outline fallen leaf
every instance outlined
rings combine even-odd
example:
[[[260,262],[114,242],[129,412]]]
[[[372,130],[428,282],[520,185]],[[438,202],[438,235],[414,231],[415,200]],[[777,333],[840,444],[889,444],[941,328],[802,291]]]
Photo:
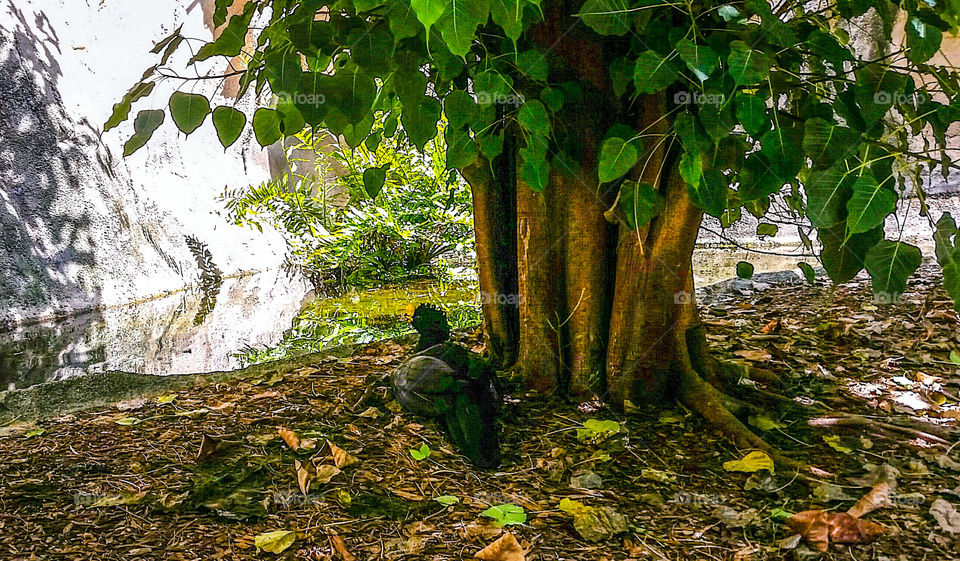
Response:
[[[297,451],[300,447],[300,436],[295,432],[282,426],[278,426],[277,431],[280,436],[292,451]]]
[[[888,506],[891,504],[889,499],[891,491],[890,485],[885,482],[880,482],[869,491],[869,492],[859,499],[857,503],[847,511],[851,515],[857,518],[860,518],[876,509]]]
[[[509,532],[505,532],[500,538],[487,546],[476,554],[475,558],[485,561],[526,561],[525,552],[513,534]]]
[[[355,556],[348,550],[344,541],[337,533],[331,531],[328,537],[330,543],[340,557],[342,561],[355,561]]]
[[[572,475],[570,479],[570,488],[587,489],[598,489],[602,487],[602,479],[599,475],[592,471],[587,470],[583,470]]]
[[[254,540],[254,544],[258,550],[263,550],[272,553],[280,553],[287,549],[295,542],[296,537],[294,531],[278,530],[276,531],[262,533],[256,536]]]
[[[589,541],[602,541],[612,536],[629,530],[626,518],[621,514],[608,507],[592,507],[571,499],[565,498],[560,501],[559,509],[571,515],[574,521],[574,529],[585,539]]]
[[[146,492],[133,493],[129,492],[120,492],[122,493],[107,495],[99,498],[89,506],[92,507],[105,507],[137,504],[145,497]]]
[[[349,453],[345,450],[335,445],[328,440],[326,442],[327,446],[337,468],[342,469],[345,467],[359,463],[359,459]]]
[[[854,497],[846,493],[844,489],[837,485],[825,482],[813,489],[812,494],[822,503],[836,501],[841,501],[854,500]]]
[[[316,472],[315,481],[320,484],[325,484],[330,482],[333,477],[340,473],[340,469],[333,465],[325,464],[317,467]]]
[[[295,460],[295,469],[297,476],[299,488],[304,495],[308,495],[312,481],[316,476],[316,470],[314,464],[310,459],[303,462],[299,460]]]
[[[960,533],[960,514],[951,503],[941,498],[937,498],[932,504],[930,508],[930,514],[935,518],[942,529],[950,534]]]
[[[772,459],[765,453],[761,451],[752,451],[739,460],[733,460],[724,462],[723,467],[726,471],[753,472],[761,470],[774,471],[774,464]]]
[[[869,521],[859,519],[847,513],[837,513],[818,510],[800,512],[785,521],[786,525],[794,532],[800,534],[805,542],[812,548],[821,552],[826,552],[831,541],[838,543],[855,544],[863,544],[870,543],[886,531],[885,527]]]
[[[771,360],[772,356],[767,352],[763,350],[754,350],[746,349],[737,351],[733,354],[740,357],[753,362],[767,362]]]
[[[734,528],[739,528],[747,526],[754,522],[758,515],[758,510],[751,508],[744,511],[738,511],[729,506],[721,505],[716,508],[713,514],[722,522],[729,527]]]

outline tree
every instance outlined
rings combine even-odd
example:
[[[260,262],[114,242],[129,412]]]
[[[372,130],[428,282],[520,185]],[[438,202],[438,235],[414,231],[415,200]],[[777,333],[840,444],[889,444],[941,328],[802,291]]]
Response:
[[[695,301],[690,259],[704,212],[731,224],[744,209],[760,218],[769,213],[798,222],[805,241],[815,229],[820,261],[834,282],[845,282],[866,267],[877,295],[894,302],[921,261],[919,248],[884,238],[883,222],[910,186],[922,197],[920,174],[939,165],[945,174],[953,165],[946,152],[946,126],[960,119],[960,80],[955,69],[932,65],[944,32],[957,32],[960,3],[907,0],[897,6],[884,0],[680,2],[661,0],[542,1],[538,0],[300,0],[217,0],[214,20],[223,32],[195,52],[189,63],[242,54],[247,66],[232,73],[240,77],[240,94],[268,89],[277,95],[274,107],[258,107],[251,120],[257,140],[264,146],[309,127],[324,127],[356,147],[368,137],[376,111],[419,148],[437,133],[439,120],[446,119],[447,167],[458,169],[472,188],[480,284],[484,302],[484,328],[491,352],[502,367],[516,365],[533,389],[565,392],[579,399],[599,393],[615,407],[674,396],[724,430],[738,445],[770,449],[735,416],[747,405],[720,392],[729,369],[710,355]],[[872,57],[857,53],[844,28],[850,19],[870,12],[888,37],[895,26],[904,28],[906,47]],[[937,254],[949,293],[960,303],[960,252],[954,220],[946,214],[936,225]],[[132,102],[149,93],[172,53],[187,43],[177,31],[154,48],[161,59],[123,99],[105,129],[126,118]],[[169,111],[178,128],[189,135],[211,111],[204,96],[179,92],[170,97]],[[226,105],[212,110],[212,120],[225,147],[235,141],[248,119]],[[125,154],[141,147],[164,118],[162,109],[139,112]],[[932,131],[937,147],[915,148],[926,131]],[[244,43],[249,28],[256,43]]]

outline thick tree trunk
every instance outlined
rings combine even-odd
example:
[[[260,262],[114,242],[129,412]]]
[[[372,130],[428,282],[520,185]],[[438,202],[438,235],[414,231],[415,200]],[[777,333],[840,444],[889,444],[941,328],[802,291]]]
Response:
[[[496,168],[482,155],[475,164],[460,171],[472,189],[478,273],[483,313],[483,331],[493,364],[499,368],[508,368],[516,362],[518,353],[519,321],[519,295],[517,285],[516,207],[513,162],[506,156],[497,159]]]

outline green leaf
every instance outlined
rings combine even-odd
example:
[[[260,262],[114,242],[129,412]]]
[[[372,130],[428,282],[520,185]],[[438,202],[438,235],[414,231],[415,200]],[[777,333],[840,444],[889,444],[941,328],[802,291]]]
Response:
[[[415,37],[423,26],[419,21],[417,15],[410,2],[399,0],[392,0],[389,13],[387,15],[391,31],[396,41],[408,38]]]
[[[375,198],[381,191],[386,179],[386,171],[384,168],[372,167],[365,170],[362,175],[364,190],[371,199]]]
[[[751,263],[744,261],[739,261],[736,266],[736,273],[739,278],[744,279],[752,279],[754,272],[754,267]]]
[[[818,117],[806,121],[804,130],[803,147],[803,152],[812,159],[815,165],[827,166],[832,164],[838,160],[857,153],[860,136],[853,130],[846,127],[832,125],[825,120]]]
[[[131,426],[139,424],[143,421],[142,420],[134,417],[126,417],[115,420],[115,424],[123,426]]]
[[[906,43],[908,48],[907,55],[908,59],[916,64],[924,63],[934,56],[940,49],[942,38],[942,34],[939,28],[922,21],[913,15],[905,24]]]
[[[156,129],[161,125],[165,118],[165,114],[163,110],[143,110],[138,113],[134,121],[134,134],[124,145],[123,154],[124,158],[130,155],[147,143]]]
[[[502,152],[503,146],[503,135],[487,134],[482,135],[479,139],[479,149],[488,160],[492,160],[498,156]]]
[[[526,519],[526,515],[523,508],[514,504],[502,504],[489,507],[479,514],[482,516],[494,519],[495,523],[499,526],[519,525],[525,523]]]
[[[626,0],[587,0],[578,14],[583,23],[601,35],[623,35],[630,32],[632,19],[630,8]]]
[[[112,113],[103,126],[103,133],[117,126],[128,118],[132,103],[150,94],[155,86],[155,81],[137,83],[123,97],[120,102],[114,104]]]
[[[429,446],[425,443],[420,446],[420,449],[410,449],[410,453],[411,457],[417,461],[422,461],[428,458],[431,454],[431,450]]]
[[[423,96],[414,103],[405,102],[401,116],[401,122],[412,144],[421,150],[428,141],[435,137],[438,131],[437,124],[440,118],[441,109],[439,101],[431,97]]]
[[[214,7],[214,11],[212,19],[215,27],[221,26],[226,20],[228,8],[234,3],[234,0],[215,0]]]
[[[440,18],[444,13],[447,8],[447,0],[410,0],[411,7],[416,14],[418,19],[425,28],[427,37],[430,35],[430,29]]]
[[[768,129],[769,119],[766,114],[766,105],[763,99],[755,95],[740,92],[735,96],[736,114],[737,120],[743,127],[746,132],[755,137]]]
[[[231,146],[240,136],[246,123],[246,118],[245,114],[231,107],[223,106],[217,106],[212,113],[212,121],[217,132],[217,136],[224,148]]]
[[[632,82],[635,65],[628,57],[619,57],[611,62],[608,68],[611,80],[611,86],[615,96],[619,98],[625,94]]]
[[[771,171],[784,182],[794,180],[804,164],[804,158],[800,147],[799,130],[795,128],[785,128],[777,127],[761,135],[761,152],[766,158]]]
[[[637,163],[640,155],[635,143],[616,137],[606,138],[601,147],[598,166],[598,174],[600,183],[606,183],[617,179],[624,175]]]
[[[733,21],[739,23],[741,23],[745,21],[740,12],[732,5],[727,4],[719,7],[717,12],[725,22],[729,22]]]
[[[387,0],[353,0],[353,4],[357,14],[358,13],[365,12],[384,5],[387,3]]]
[[[544,155],[529,155],[522,155],[522,163],[520,171],[520,179],[531,189],[538,192],[542,192],[547,186],[549,182],[549,166]]]
[[[719,218],[724,212],[726,205],[726,195],[728,180],[718,169],[708,169],[702,171],[702,178],[695,186],[687,182],[687,191],[693,203],[710,215]]]
[[[960,238],[956,224],[950,213],[944,213],[937,223],[934,235],[936,256],[944,277],[944,284],[947,292],[954,301],[954,308],[960,313]]]
[[[681,176],[687,185],[693,187],[699,186],[700,181],[702,174],[702,159],[700,155],[695,153],[684,152],[679,162],[678,169]]]
[[[445,96],[443,102],[443,109],[450,128],[456,129],[460,129],[466,126],[474,120],[478,111],[477,106],[470,94],[463,90],[454,90]]]
[[[451,495],[444,495],[440,496],[436,496],[433,500],[444,506],[451,506],[460,502],[459,497]]]
[[[729,69],[729,73],[737,85],[753,85],[765,80],[774,64],[772,59],[764,53],[754,50],[741,40],[737,40],[730,43],[730,53],[727,60]]]
[[[516,45],[517,41],[521,35],[523,30],[523,23],[524,7],[528,4],[528,0],[491,0],[490,5],[490,12],[493,22],[501,27],[504,31],[506,36]]]
[[[638,93],[643,94],[654,93],[663,89],[675,81],[678,75],[676,66],[656,52],[651,50],[645,50],[636,60],[634,71],[634,84]]]
[[[446,145],[446,167],[452,169],[462,169],[474,163],[478,156],[478,148],[474,140],[466,130],[457,130],[452,127],[448,127],[445,133]]]
[[[189,94],[177,91],[172,94],[169,101],[169,106],[171,117],[178,128],[187,135],[196,130],[202,123],[210,110],[209,102],[205,96],[197,94]]]
[[[243,12],[230,18],[229,22],[220,35],[215,41],[204,44],[197,53],[188,63],[189,66],[198,61],[205,60],[213,56],[223,56],[232,57],[238,55],[245,45],[245,39],[250,21],[258,4],[257,2],[250,2],[245,7]]]
[[[797,266],[803,273],[805,278],[810,285],[814,285],[815,283],[816,273],[812,266],[805,262],[798,262]]]
[[[806,214],[816,228],[828,228],[844,221],[846,204],[851,194],[850,182],[839,166],[835,166],[824,170],[816,170],[811,172],[805,183],[805,193],[807,197]]]
[[[872,279],[873,291],[880,301],[887,303],[896,302],[906,289],[907,280],[919,268],[922,261],[922,253],[918,247],[905,243],[883,240],[872,247],[866,255],[865,266]]]
[[[489,0],[447,0],[447,8],[436,24],[450,52],[459,57],[464,58],[472,45],[477,27],[487,22],[490,13]]]
[[[960,365],[960,351],[955,350],[951,350],[949,357],[950,362],[956,364]]]
[[[346,67],[341,69],[333,76],[323,80],[320,83],[325,95],[324,101],[337,109],[347,118],[350,123],[358,123],[368,115],[377,93],[377,88],[374,78],[356,67]]]
[[[779,228],[776,224],[764,223],[760,222],[762,223],[758,223],[756,230],[756,234],[760,237],[776,236],[778,232]]]
[[[646,183],[639,183],[635,181],[625,181],[621,187],[619,206],[624,215],[628,227],[632,229],[642,228],[663,209],[663,198],[653,187]]]
[[[897,195],[893,192],[880,186],[872,175],[868,173],[858,177],[852,188],[854,192],[846,205],[848,213],[846,221],[849,233],[854,234],[862,233],[882,225],[886,217],[896,209]]]
[[[822,263],[828,275],[834,283],[839,284],[852,280],[864,267],[867,252],[883,238],[883,228],[879,227],[873,230],[846,238],[846,224],[840,223],[830,228],[818,228],[818,237],[822,247],[820,257]]]
[[[536,81],[544,82],[547,80],[549,67],[546,56],[534,49],[530,49],[516,54],[516,67],[522,74]]]
[[[518,116],[518,121],[521,127],[532,134],[543,137],[547,137],[550,133],[550,123],[548,111],[542,103],[538,100],[528,100],[520,109]]]
[[[386,75],[391,67],[394,44],[394,38],[384,25],[378,25],[371,28],[361,28],[354,31],[348,38],[352,60],[360,67],[370,72],[381,76]]]
[[[265,108],[258,108],[255,112],[253,117],[252,124],[256,139],[261,146],[265,147],[274,143],[280,139],[282,135],[280,127],[281,122],[280,115],[276,110]]]
[[[698,45],[687,39],[682,39],[676,46],[681,59],[700,81],[706,81],[719,64],[719,58],[715,51],[708,46]]]

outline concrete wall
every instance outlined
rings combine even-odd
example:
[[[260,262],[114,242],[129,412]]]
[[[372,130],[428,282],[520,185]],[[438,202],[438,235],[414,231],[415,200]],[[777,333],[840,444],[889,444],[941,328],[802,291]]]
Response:
[[[149,52],[154,43],[182,24],[184,36],[209,40],[213,31],[206,25],[213,0],[106,1],[85,0],[0,0],[0,323],[30,319],[92,307],[120,304],[182,287],[196,281],[199,269],[184,240],[191,235],[207,246],[223,274],[274,267],[281,263],[285,245],[276,233],[263,234],[229,225],[218,215],[221,205],[215,198],[225,189],[260,183],[270,177],[268,157],[248,132],[225,153],[209,120],[186,140],[168,117],[148,145],[127,159],[121,157],[123,144],[132,133],[132,120],[101,136],[100,129],[121,96],[157,58]],[[131,118],[139,109],[165,107],[170,93],[176,88],[210,95],[220,91],[221,84],[169,79],[133,107]],[[213,104],[231,104],[233,100],[217,96]],[[173,60],[172,68],[182,68],[182,61]],[[223,73],[212,64],[206,71]]]

